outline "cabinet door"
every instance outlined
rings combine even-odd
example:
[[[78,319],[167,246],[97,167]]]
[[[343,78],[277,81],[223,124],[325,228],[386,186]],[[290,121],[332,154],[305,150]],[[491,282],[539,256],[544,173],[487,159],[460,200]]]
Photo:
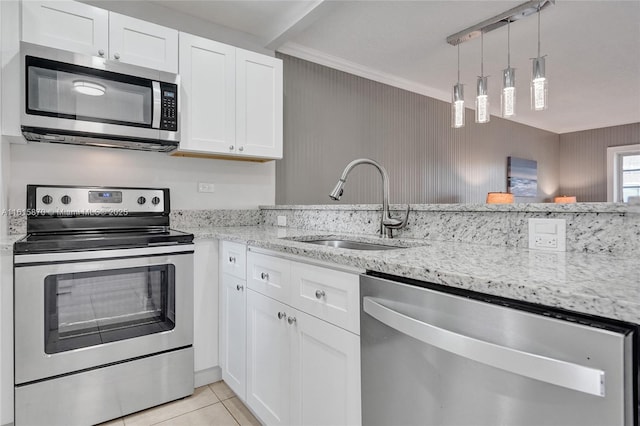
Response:
[[[264,296],[249,289],[247,293],[247,404],[266,425],[286,425],[291,424],[290,417],[290,345],[291,327],[287,321],[287,316],[293,309],[268,297]]]
[[[229,386],[242,400],[246,400],[246,286],[244,281],[227,274],[222,274],[221,281],[221,301],[220,305],[221,315],[221,355],[222,377]]]
[[[116,13],[111,12],[109,18],[109,39],[110,45],[109,58],[136,65],[173,73],[178,73],[178,31],[176,30]]]
[[[71,1],[30,1],[22,1],[22,40],[32,43],[94,56],[106,56],[108,51],[108,11],[82,3]]]
[[[358,336],[319,319],[296,310],[295,332],[292,337],[292,386],[291,391],[292,399],[291,424],[304,425],[357,425],[361,424],[360,373],[360,345]]]
[[[283,84],[282,60],[237,48],[236,55],[237,70],[236,103],[237,116],[236,123],[236,134],[239,153],[254,156],[273,158],[282,158],[283,120]]]
[[[229,154],[235,151],[235,48],[224,44],[188,34],[180,33],[179,70],[181,77],[181,135],[180,150],[189,152]]]

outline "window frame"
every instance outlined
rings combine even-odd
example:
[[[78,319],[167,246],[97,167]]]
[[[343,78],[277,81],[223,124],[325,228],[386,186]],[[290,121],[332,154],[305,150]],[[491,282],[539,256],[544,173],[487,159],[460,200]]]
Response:
[[[620,146],[610,147],[607,148],[607,202],[622,202],[622,157],[626,155],[635,154],[640,154],[640,143]]]

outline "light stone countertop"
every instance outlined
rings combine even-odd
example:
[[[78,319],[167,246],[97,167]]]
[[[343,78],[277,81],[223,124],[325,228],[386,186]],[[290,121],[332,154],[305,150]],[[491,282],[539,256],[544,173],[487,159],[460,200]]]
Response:
[[[377,237],[340,234],[353,240],[405,243],[413,247],[399,250],[377,251],[362,251],[319,246],[284,238],[300,238],[305,236],[336,235],[326,232],[262,226],[184,228],[180,230],[193,233],[198,238],[210,238],[232,241],[279,252],[411,278],[544,305],[563,308],[574,311],[622,320],[640,324],[640,261],[636,258],[626,258],[605,254],[590,254],[571,252],[548,252],[518,248],[420,240],[381,240]]]

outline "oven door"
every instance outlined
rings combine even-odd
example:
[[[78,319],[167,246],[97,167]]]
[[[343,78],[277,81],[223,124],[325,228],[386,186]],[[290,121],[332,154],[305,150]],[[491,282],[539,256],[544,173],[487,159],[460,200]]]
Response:
[[[22,255],[15,255],[15,326],[15,383],[20,384],[64,374],[190,346],[193,342],[193,245],[130,249]]]

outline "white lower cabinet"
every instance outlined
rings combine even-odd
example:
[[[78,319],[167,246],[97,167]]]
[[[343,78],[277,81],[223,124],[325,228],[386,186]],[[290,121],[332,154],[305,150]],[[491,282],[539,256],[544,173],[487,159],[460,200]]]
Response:
[[[292,373],[291,398],[291,424],[298,425],[357,425],[361,424],[360,413],[361,396],[360,391],[360,343],[359,336],[307,314],[295,310],[296,321],[292,326],[291,369]]]
[[[259,419],[266,425],[361,425],[361,402],[358,271],[349,270],[328,264],[314,264],[264,252],[259,253],[251,249],[243,250],[235,243],[222,242],[220,250],[223,263],[233,247],[237,256],[243,261],[246,252],[246,280],[225,272],[221,273],[221,329],[220,356],[223,378]]]
[[[290,349],[291,329],[286,318],[293,313],[288,306],[275,300],[249,289],[247,293],[247,396],[246,403],[266,425],[285,425],[292,424],[290,416],[291,398],[291,388],[290,384],[291,370],[291,353]]]
[[[245,281],[228,274],[222,274],[221,278],[220,325],[222,378],[235,393],[242,399],[246,399],[246,288]]]

